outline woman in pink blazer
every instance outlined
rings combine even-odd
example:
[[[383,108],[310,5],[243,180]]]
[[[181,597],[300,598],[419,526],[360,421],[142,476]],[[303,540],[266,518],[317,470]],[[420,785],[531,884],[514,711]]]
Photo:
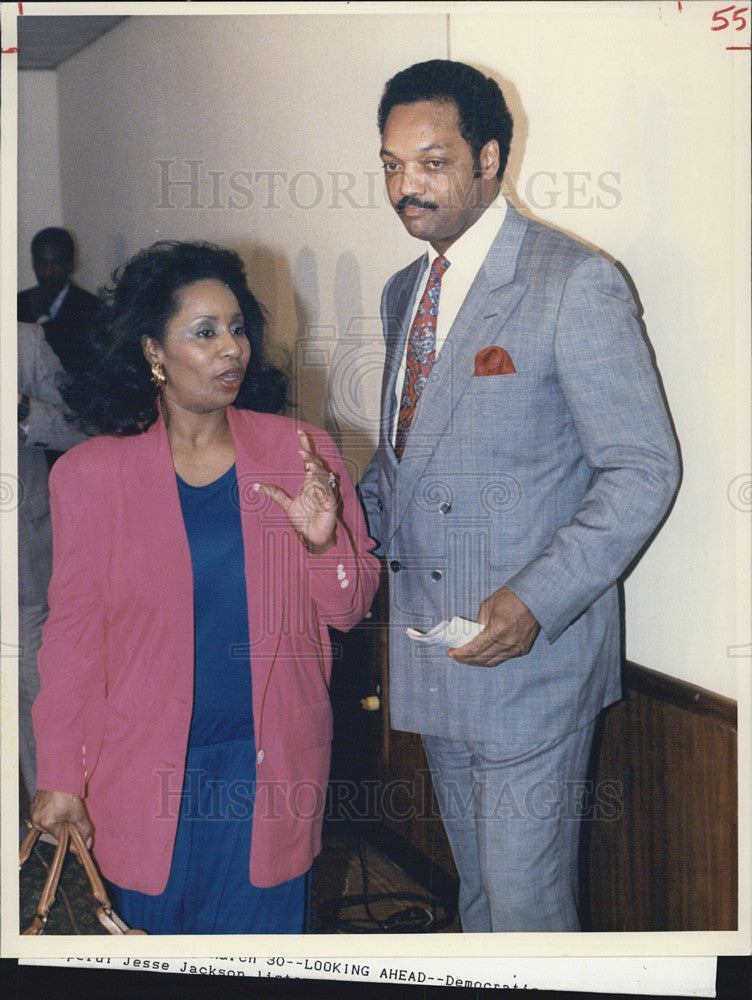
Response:
[[[115,282],[89,370],[69,387],[67,398],[86,426],[103,432],[60,458],[50,479],[54,550],[49,614],[39,659],[41,692],[34,706],[39,791],[32,804],[32,822],[54,834],[62,820],[70,820],[91,843],[125,920],[154,933],[301,932],[304,928],[310,866],[319,851],[332,728],[328,690],[331,662],[328,625],[346,631],[366,615],[376,590],[378,570],[351,481],[333,441],[321,430],[266,412],[284,406],[286,382],[262,360],[262,316],[236,254],[203,244],[161,243],[133,257]]]

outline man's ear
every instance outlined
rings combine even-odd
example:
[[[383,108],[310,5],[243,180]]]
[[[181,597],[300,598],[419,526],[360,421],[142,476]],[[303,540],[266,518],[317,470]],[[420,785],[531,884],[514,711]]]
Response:
[[[482,148],[479,154],[478,159],[482,176],[487,179],[496,177],[498,171],[500,160],[499,144],[497,140],[491,138]]]

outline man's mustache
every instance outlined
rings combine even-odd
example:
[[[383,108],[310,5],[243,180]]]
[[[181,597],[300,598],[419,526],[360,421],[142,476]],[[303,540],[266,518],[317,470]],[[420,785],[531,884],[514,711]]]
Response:
[[[429,202],[423,202],[411,196],[405,196],[395,205],[395,210],[399,213],[403,212],[406,207],[412,207],[431,210],[438,210],[439,206],[437,204]]]

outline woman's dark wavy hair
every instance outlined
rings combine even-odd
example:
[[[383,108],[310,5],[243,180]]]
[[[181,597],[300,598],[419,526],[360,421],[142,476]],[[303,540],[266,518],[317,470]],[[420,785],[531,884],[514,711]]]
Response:
[[[162,342],[168,322],[179,308],[178,291],[201,279],[218,279],[233,292],[241,308],[251,349],[250,360],[241,388],[233,405],[239,408],[278,413],[287,403],[287,377],[282,371],[265,363],[263,351],[264,318],[260,305],[249,290],[242,261],[235,252],[203,242],[161,241],[139,252],[112,276],[112,285],[103,291],[101,309],[87,334],[88,360],[85,368],[68,377],[61,388],[64,399],[86,432],[133,435],[143,432],[158,418],[157,392],[152,382],[150,367],[144,356],[141,341],[145,335]]]
[[[398,73],[387,82],[378,109],[378,129],[382,136],[389,112],[395,105],[415,103],[419,101],[453,101],[458,108],[460,131],[477,159],[483,146],[492,139],[499,141],[500,163],[497,177],[502,178],[508,158],[513,128],[513,122],[500,88],[494,80],[486,77],[475,68],[460,62],[436,59],[413,65]]]

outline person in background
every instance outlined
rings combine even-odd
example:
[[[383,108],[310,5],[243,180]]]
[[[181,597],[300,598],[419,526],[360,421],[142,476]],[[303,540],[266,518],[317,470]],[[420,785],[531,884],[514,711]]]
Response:
[[[40,655],[41,692],[34,706],[39,789],[32,805],[32,821],[53,835],[62,820],[71,821],[92,844],[124,920],[151,933],[299,933],[306,930],[309,868],[319,849],[333,725],[328,690],[331,662],[328,626],[347,631],[367,614],[377,586],[378,566],[353,486],[332,439],[314,427],[275,414],[286,403],[286,379],[263,361],[263,318],[236,253],[206,244],[163,242],[137,254],[116,277],[88,371],[71,379],[66,398],[85,426],[102,434],[62,456],[50,475],[55,550],[48,619]]]
[[[95,296],[73,283],[70,277],[75,269],[75,250],[72,236],[67,230],[57,227],[50,227],[42,230],[33,237],[31,244],[32,264],[38,283],[35,287],[19,292],[17,302],[18,321],[42,325],[48,342],[57,355],[66,371],[78,370],[86,361],[85,350],[86,331],[93,320],[99,301]]]
[[[426,254],[388,280],[381,302],[386,354],[379,447],[360,484],[370,527],[390,568],[390,706],[392,727],[420,734],[460,879],[460,913],[463,931],[577,931],[580,927],[577,910],[578,837],[582,804],[572,793],[583,787],[596,719],[601,709],[620,697],[620,618],[617,582],[644,548],[666,513],[680,479],[677,447],[632,295],[617,268],[600,254],[553,229],[523,217],[499,194],[512,136],[512,121],[499,86],[470,65],[436,59],[401,71],[387,83],[377,115],[388,199],[409,234],[429,245]],[[422,648],[405,634],[406,627],[428,628],[455,615],[483,625],[481,633],[448,652]]]
[[[36,789],[36,754],[31,715],[32,704],[39,691],[37,657],[41,643],[42,629],[48,613],[47,593],[52,567],[52,532],[48,485],[49,469],[44,450],[49,448],[62,452],[85,440],[86,436],[66,419],[70,415],[61,398],[58,383],[64,373],[40,326],[18,323],[17,328],[18,433],[17,437],[18,509],[19,678],[18,726],[20,770],[29,799],[34,796]]]

